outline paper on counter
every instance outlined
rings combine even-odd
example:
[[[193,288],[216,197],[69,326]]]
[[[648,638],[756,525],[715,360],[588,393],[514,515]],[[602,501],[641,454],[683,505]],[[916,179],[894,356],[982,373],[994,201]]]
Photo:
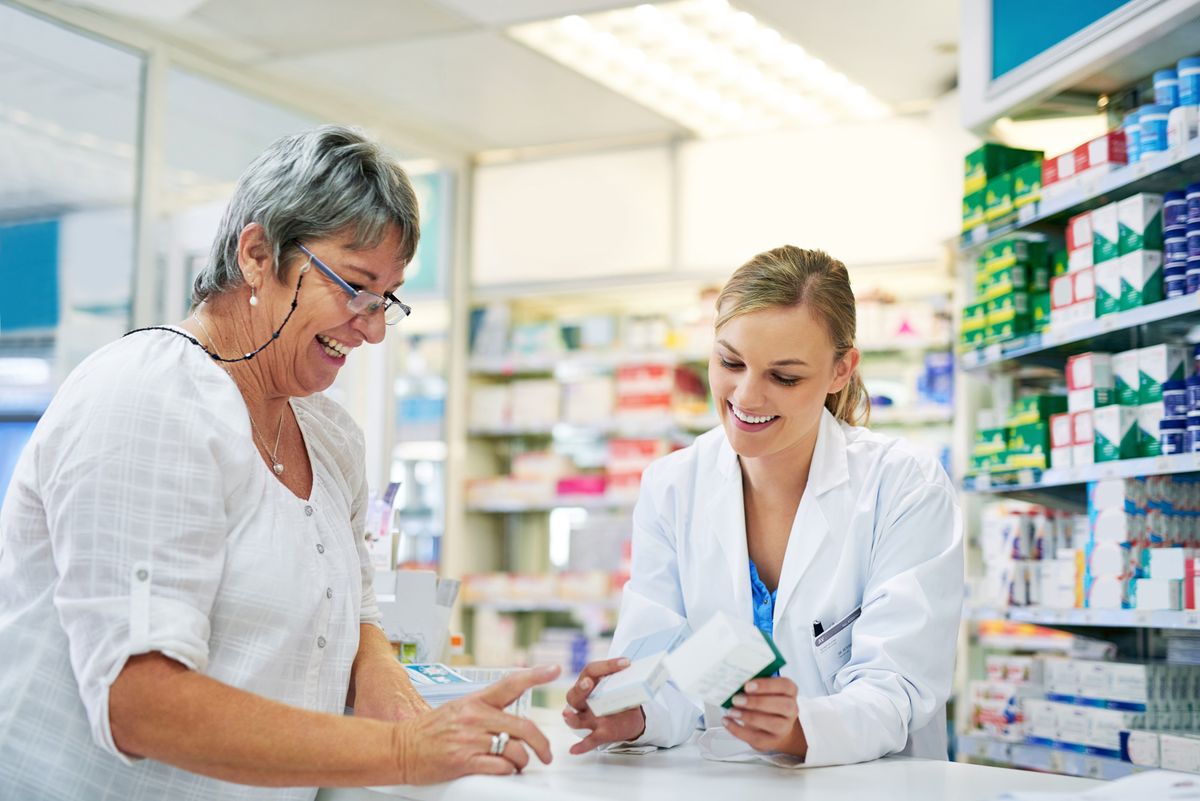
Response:
[[[1006,793],[997,797],[996,801],[1127,801],[1131,799],[1153,799],[1157,801],[1200,801],[1200,776],[1172,771],[1153,770],[1131,775],[1082,792],[1072,793],[1028,792]]]
[[[704,731],[695,742],[702,757],[714,761],[768,764],[777,767],[791,769],[799,768],[804,766],[803,760],[793,755],[780,753],[758,751],[723,728],[711,728]]]

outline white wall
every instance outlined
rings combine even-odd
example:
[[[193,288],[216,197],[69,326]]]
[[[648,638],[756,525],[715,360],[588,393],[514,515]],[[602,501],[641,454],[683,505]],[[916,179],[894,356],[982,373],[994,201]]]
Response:
[[[723,274],[762,250],[788,243],[827,250],[850,265],[937,262],[944,242],[958,234],[961,217],[962,158],[976,141],[960,128],[956,96],[950,94],[925,115],[767,135],[682,143],[672,159],[671,147],[656,147],[480,167],[475,172],[471,251],[473,286],[483,288],[506,284],[670,272]]]

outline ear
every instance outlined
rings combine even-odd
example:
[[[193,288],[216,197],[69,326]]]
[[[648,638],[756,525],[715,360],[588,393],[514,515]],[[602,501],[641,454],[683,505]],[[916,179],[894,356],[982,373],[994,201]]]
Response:
[[[238,245],[238,260],[245,282],[253,288],[261,289],[267,280],[275,277],[273,252],[262,225],[257,223],[250,223],[245,226],[239,234]]]
[[[835,363],[835,376],[828,393],[833,394],[839,392],[847,386],[858,367],[861,360],[861,352],[856,348],[850,348],[842,358]]]

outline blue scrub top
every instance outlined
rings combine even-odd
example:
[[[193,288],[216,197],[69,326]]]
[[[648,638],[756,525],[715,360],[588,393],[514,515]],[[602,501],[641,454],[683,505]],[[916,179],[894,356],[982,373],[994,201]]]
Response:
[[[753,559],[749,559],[749,564],[754,620],[756,627],[768,635],[773,637],[773,620],[777,591],[769,591],[760,578],[758,571]]]

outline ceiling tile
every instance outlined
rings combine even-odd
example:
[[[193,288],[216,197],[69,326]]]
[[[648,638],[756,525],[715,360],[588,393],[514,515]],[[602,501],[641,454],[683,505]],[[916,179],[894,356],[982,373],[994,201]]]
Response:
[[[358,45],[411,40],[477,27],[473,21],[431,0],[339,0],[335,3],[324,0],[290,0],[286,4],[275,0],[209,0],[191,16],[278,56],[337,49]]]
[[[637,5],[631,0],[507,0],[501,3],[494,0],[436,0],[440,5],[450,8],[485,25],[505,27],[516,23],[547,19],[575,14],[586,14],[610,9]]]
[[[539,55],[497,32],[481,32],[276,61],[263,66],[271,73],[301,79],[329,82],[383,105],[402,118],[409,117],[423,129],[474,150],[540,145],[600,138],[670,133],[682,130],[668,120]]]

